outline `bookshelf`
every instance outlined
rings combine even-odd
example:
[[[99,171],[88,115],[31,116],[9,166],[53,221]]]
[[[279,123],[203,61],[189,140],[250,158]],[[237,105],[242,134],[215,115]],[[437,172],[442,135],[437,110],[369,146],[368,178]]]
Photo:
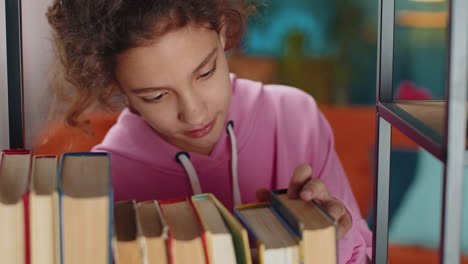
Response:
[[[374,205],[374,220],[373,263],[388,263],[388,225],[391,130],[392,126],[398,129],[444,163],[441,233],[439,263],[459,263],[461,242],[463,182],[464,168],[468,165],[466,124],[467,120],[467,75],[468,19],[466,15],[468,11],[468,2],[464,0],[449,0],[449,17],[447,41],[448,45],[446,73],[446,95],[444,101],[394,101],[393,96],[393,62],[395,15],[395,0],[379,0],[379,7],[378,44],[376,117],[377,121],[376,155],[375,164],[376,171]]]

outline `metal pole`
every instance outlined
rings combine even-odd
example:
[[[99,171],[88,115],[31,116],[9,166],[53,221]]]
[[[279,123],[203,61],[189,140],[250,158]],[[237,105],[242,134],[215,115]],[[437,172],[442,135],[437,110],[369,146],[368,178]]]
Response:
[[[387,263],[388,259],[388,225],[389,203],[390,178],[391,130],[391,125],[377,114],[377,141],[376,151],[377,155],[375,162],[376,174],[374,188],[374,192],[373,233],[373,263]]]
[[[394,26],[395,20],[394,16],[395,4],[395,0],[380,0],[379,3],[378,35],[377,56],[377,89],[376,93],[377,97],[377,103],[382,102],[393,102],[393,68],[394,46]]]
[[[466,109],[467,92],[468,54],[468,18],[466,15],[468,12],[468,2],[465,0],[450,0],[450,17],[448,31],[448,59],[446,95],[447,100],[445,144],[447,152],[445,167],[443,188],[442,219],[440,250],[441,248],[440,263],[460,263],[460,258],[461,236],[463,201],[463,188],[464,172],[466,157],[466,122],[467,118]]]
[[[391,126],[388,122],[383,119],[377,111],[376,145],[375,174],[375,182],[374,205],[373,220],[374,224],[373,231],[373,263],[388,263],[388,221],[389,205],[390,171]],[[394,46],[395,0],[379,0],[378,18],[378,36],[377,65],[376,102],[378,106],[382,102],[393,102],[393,68]]]
[[[7,68],[8,90],[9,127],[10,143],[10,148],[24,148],[24,124],[23,101],[22,57],[21,12],[21,0],[5,0],[6,26]]]

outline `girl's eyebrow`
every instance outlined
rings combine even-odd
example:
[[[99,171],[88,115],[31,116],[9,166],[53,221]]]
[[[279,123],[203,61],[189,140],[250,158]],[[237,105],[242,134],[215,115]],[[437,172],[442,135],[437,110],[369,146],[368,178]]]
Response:
[[[195,69],[192,73],[192,75],[193,75],[206,65],[210,60],[216,53],[218,49],[218,47],[214,47],[210,52],[204,59]],[[139,94],[156,91],[159,90],[166,89],[169,87],[160,86],[162,87],[155,87],[139,88],[131,89],[131,92],[135,94]]]
[[[216,47],[211,50],[211,51],[205,58],[195,69],[192,73],[192,75],[193,75],[206,65],[215,54],[216,54],[218,47]]]

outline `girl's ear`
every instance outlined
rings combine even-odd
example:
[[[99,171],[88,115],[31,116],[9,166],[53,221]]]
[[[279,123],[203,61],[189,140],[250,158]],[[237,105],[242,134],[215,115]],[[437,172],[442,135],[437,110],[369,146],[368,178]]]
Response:
[[[128,109],[129,108],[130,111],[136,115],[141,116],[141,114],[139,112],[133,105],[127,97],[125,100],[125,105]]]
[[[115,89],[118,89],[124,97],[124,105],[133,113],[139,116],[141,115],[139,112],[133,105],[126,94],[124,89],[120,86],[120,85],[117,81],[114,83]]]

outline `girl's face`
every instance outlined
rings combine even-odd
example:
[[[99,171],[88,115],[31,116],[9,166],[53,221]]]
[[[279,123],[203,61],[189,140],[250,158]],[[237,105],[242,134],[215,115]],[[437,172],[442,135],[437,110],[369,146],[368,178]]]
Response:
[[[140,115],[164,140],[181,149],[208,155],[216,143],[224,129],[231,96],[231,83],[226,58],[224,53],[225,39],[224,29],[220,34],[199,26],[187,26],[180,29],[172,31],[160,37],[152,44],[127,50],[117,57],[116,78],[132,106]]]

